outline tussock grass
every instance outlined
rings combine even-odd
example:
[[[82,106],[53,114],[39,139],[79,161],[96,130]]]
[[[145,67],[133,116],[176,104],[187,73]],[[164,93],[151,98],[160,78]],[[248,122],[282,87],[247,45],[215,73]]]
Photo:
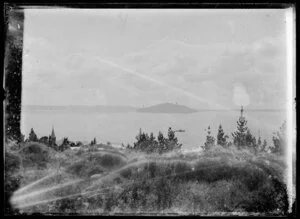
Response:
[[[54,154],[48,161],[48,171],[54,171],[58,160],[62,168],[62,172],[54,176],[52,180],[61,178],[60,184],[75,179],[82,179],[82,182],[70,185],[51,192],[52,197],[62,197],[55,201],[30,208],[30,211],[49,212],[91,214],[99,214],[106,215],[119,212],[131,214],[142,213],[155,213],[164,214],[175,213],[193,215],[211,215],[219,213],[246,214],[258,213],[262,215],[285,215],[287,208],[287,196],[284,181],[284,175],[285,165],[282,158],[267,154],[256,155],[246,150],[238,150],[234,148],[226,149],[218,146],[210,150],[203,152],[187,154],[176,152],[159,155],[154,155],[135,152],[131,152],[123,156],[116,153],[110,153],[106,150],[100,151],[73,151],[67,150],[59,156]],[[35,148],[25,150],[27,154],[43,154],[43,146],[40,150]],[[47,179],[36,188],[52,184],[51,179]],[[39,169],[36,165],[33,169],[46,172],[46,169]],[[61,162],[67,158],[68,162]],[[22,157],[24,152],[20,152]],[[97,178],[92,177],[97,174]]]

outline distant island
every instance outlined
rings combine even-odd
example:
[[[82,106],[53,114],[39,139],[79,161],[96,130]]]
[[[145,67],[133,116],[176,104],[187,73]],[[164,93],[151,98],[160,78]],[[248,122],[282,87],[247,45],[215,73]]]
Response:
[[[198,110],[190,108],[186,106],[177,104],[169,103],[161,103],[163,104],[158,104],[153,106],[142,108],[137,110],[138,112],[147,113],[193,113],[198,112]]]

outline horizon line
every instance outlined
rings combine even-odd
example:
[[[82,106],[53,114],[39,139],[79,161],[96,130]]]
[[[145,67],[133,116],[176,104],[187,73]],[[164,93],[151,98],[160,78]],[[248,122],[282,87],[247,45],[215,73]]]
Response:
[[[124,107],[141,108],[139,109],[145,108],[145,106],[141,106],[123,105],[101,105],[102,104],[96,105],[31,105],[33,104],[23,105],[21,103],[21,107],[95,107],[99,106],[108,107]],[[245,108],[245,106],[242,107],[248,111],[283,111],[288,110],[285,108]],[[230,108],[226,109],[210,108],[197,108],[189,107],[199,111],[225,111],[240,110],[240,108]],[[182,104],[178,104],[172,103],[175,105],[180,105]],[[160,104],[156,104],[154,105],[149,105],[152,106],[158,105]],[[170,103],[168,102],[167,102],[165,103]],[[181,106],[186,106],[184,105],[183,105]],[[147,105],[146,107],[148,107]]]

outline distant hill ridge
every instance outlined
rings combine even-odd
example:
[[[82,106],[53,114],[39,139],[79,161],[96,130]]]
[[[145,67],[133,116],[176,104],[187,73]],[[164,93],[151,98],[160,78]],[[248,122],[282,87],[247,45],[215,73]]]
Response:
[[[159,104],[152,106],[148,107],[139,109],[137,110],[138,112],[155,113],[193,113],[198,112],[198,110],[190,108],[186,106],[177,104],[169,103],[161,103],[163,104]]]

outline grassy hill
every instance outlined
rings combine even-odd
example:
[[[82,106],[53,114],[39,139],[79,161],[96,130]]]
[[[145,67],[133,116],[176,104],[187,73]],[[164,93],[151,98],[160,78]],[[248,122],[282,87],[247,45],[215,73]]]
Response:
[[[102,150],[67,150],[61,153],[55,153],[49,148],[46,153],[45,145],[30,143],[13,154],[25,162],[20,162],[20,168],[15,170],[14,174],[20,176],[20,188],[12,196],[11,203],[22,212],[31,213],[37,212],[45,214],[67,214],[74,213],[88,215],[148,214],[170,215],[285,215],[287,208],[287,198],[284,173],[286,168],[282,158],[269,154],[263,154],[256,156],[246,150],[242,151],[233,148],[227,149],[217,146],[211,150],[200,153],[185,154],[178,152],[172,152],[162,155],[147,155],[142,153],[121,151],[115,152],[108,147]],[[46,159],[36,158],[41,154],[47,155]],[[8,157],[9,160],[15,161],[15,157]],[[36,165],[28,165],[33,161]]]

